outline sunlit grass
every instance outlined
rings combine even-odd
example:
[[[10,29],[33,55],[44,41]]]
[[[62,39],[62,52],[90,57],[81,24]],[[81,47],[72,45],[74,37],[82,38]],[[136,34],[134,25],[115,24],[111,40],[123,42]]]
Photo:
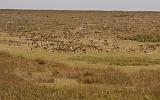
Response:
[[[0,51],[0,99],[12,99],[13,97],[16,99],[53,99],[60,100],[64,98],[68,100],[75,99],[83,99],[87,100],[88,99],[95,100],[99,99],[104,100],[108,99],[109,100],[116,100],[120,98],[123,99],[129,100],[132,98],[136,99],[147,98],[158,100],[160,98],[159,94],[160,88],[159,90],[160,76],[160,70],[149,70],[141,69],[140,71],[131,73],[127,73],[121,69],[113,68],[112,67],[105,69],[98,69],[100,70],[89,68],[84,69],[78,68],[70,68],[63,64],[52,62],[45,61],[45,63],[37,63],[37,60],[26,59],[25,58],[17,57],[8,53],[4,51]],[[38,73],[39,76],[47,76],[46,78],[41,80],[34,79],[36,80],[26,80],[24,77],[25,74],[19,76],[16,74],[21,72],[15,72],[15,68],[22,72],[27,74],[29,70],[33,74]],[[58,78],[60,81],[54,80],[57,82],[49,83],[52,82],[47,77],[51,77],[50,74],[39,73],[42,72],[47,71],[48,68],[48,73],[52,70],[52,78]],[[43,60],[38,60],[38,62],[41,61],[43,62]],[[53,85],[47,85],[50,83]],[[28,77],[32,78],[33,76]],[[64,83],[57,83],[62,82]]]
[[[160,64],[160,59],[152,59],[148,57],[143,58],[137,57],[129,57],[121,56],[123,57],[118,56],[116,57],[108,56],[104,57],[88,56],[75,56],[68,58],[69,60],[76,61],[85,61],[91,63],[97,64],[98,63],[102,63],[107,65],[111,65],[126,66],[146,66],[151,65]]]

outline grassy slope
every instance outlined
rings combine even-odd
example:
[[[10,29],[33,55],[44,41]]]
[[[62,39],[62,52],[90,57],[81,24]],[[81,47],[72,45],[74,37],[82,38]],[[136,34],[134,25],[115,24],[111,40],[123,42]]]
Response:
[[[142,100],[146,98],[159,99],[160,70],[141,70],[135,73],[127,73],[119,69],[112,68],[108,68],[104,70],[98,69],[100,70],[90,68],[86,69],[77,68],[73,68],[67,67],[67,65],[55,62],[44,61],[34,60],[27,59],[19,56],[18,57],[1,51],[0,54],[0,67],[1,71],[0,84],[0,95],[1,99],[9,99],[13,98],[18,99],[29,99],[33,98],[38,99],[50,98],[55,99],[63,99],[61,98],[70,99],[106,99],[110,100],[111,99],[115,100],[120,99],[142,99]],[[71,84],[67,83],[64,85],[55,81],[59,79],[62,83],[64,79],[68,80],[72,79],[75,80],[76,84]],[[28,71],[32,73],[32,76],[27,76]],[[56,80],[51,81],[51,77]],[[44,77],[44,75],[50,77],[50,78]],[[44,74],[52,72],[52,74]],[[35,77],[36,73],[39,77]],[[52,86],[47,85],[52,83]],[[40,63],[43,61],[45,63]],[[94,92],[96,89],[96,93]]]
[[[122,99],[126,100],[134,98],[135,99],[142,99],[142,100],[146,98],[159,99],[159,89],[160,77],[159,65],[151,65],[158,62],[156,59],[160,56],[156,54],[145,55],[141,55],[125,54],[125,55],[118,53],[120,52],[107,54],[102,53],[98,54],[94,52],[94,51],[85,55],[74,54],[56,53],[51,53],[44,51],[40,49],[34,49],[32,53],[29,48],[25,44],[19,47],[11,46],[1,43],[0,46],[0,50],[5,52],[0,52],[0,67],[1,71],[0,84],[0,95],[1,99],[34,99],[62,99],[62,98],[69,99],[105,99],[112,100]],[[111,62],[112,64],[106,64],[106,60],[110,62],[110,59],[115,62],[120,61],[116,59],[111,59],[117,57],[122,60],[121,63],[125,65],[127,61],[131,60],[132,61],[127,63],[132,63],[137,64],[137,57],[141,62],[139,66],[118,66],[116,63]],[[1,37],[3,41],[3,39],[8,39],[9,37],[5,37]],[[95,61],[95,59],[97,63],[91,64],[90,62]],[[141,66],[146,64],[148,64],[149,61],[149,66]],[[149,57],[151,60],[145,59]],[[90,61],[88,62],[80,62],[83,61]],[[113,65],[113,68],[108,67]],[[71,60],[78,60],[76,62]]]

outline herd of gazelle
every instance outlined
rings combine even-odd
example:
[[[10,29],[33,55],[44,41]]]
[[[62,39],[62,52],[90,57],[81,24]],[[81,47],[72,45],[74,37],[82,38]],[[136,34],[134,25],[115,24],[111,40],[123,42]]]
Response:
[[[112,41],[102,38],[103,36],[101,31],[95,31],[94,36],[96,36],[92,38],[86,34],[80,31],[83,30],[83,27],[79,27],[81,28],[76,29],[76,31],[65,30],[62,34],[53,33],[49,32],[32,32],[24,34],[19,36],[19,37],[21,40],[23,36],[26,41],[27,39],[27,41],[28,46],[31,48],[31,52],[34,48],[41,48],[47,51],[54,52],[70,52],[75,53],[86,54],[88,50],[93,50],[101,52],[109,52],[123,50],[126,52],[133,52],[138,51],[144,53],[148,53],[149,51],[153,51],[160,47],[160,44],[139,44],[139,45],[136,49],[131,46],[123,48],[121,46],[118,40],[116,35],[114,36]],[[22,42],[15,41],[10,40],[9,42],[10,46],[12,44],[16,44],[18,47],[21,43]],[[85,43],[82,41],[85,40]],[[131,41],[130,41],[131,43],[133,42]]]
[[[87,38],[82,34],[78,33],[78,35],[71,36],[66,38],[65,35],[60,35],[53,33],[49,33],[37,34],[33,32],[33,33],[24,38],[28,41],[28,45],[33,51],[33,48],[42,48],[47,51],[54,52],[71,52],[75,53],[86,54],[88,50],[93,50],[101,52],[106,52],[119,51],[121,48],[120,43],[117,41],[116,40],[110,41],[106,39],[98,38],[100,39],[91,38]],[[139,44],[139,45],[136,49],[131,46],[122,49],[126,52],[133,52],[138,51],[144,53],[148,53],[149,51],[153,51],[160,47],[160,44]],[[85,37],[86,43],[84,43],[82,42]]]

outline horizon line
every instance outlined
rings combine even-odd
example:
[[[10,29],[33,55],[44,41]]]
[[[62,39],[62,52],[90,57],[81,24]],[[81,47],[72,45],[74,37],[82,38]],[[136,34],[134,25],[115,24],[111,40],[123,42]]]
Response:
[[[0,10],[28,10],[32,11],[30,10],[39,11],[99,11],[106,12],[104,11],[108,12],[106,11],[111,12],[160,12],[160,10],[107,10],[93,9],[40,9],[34,8],[36,9],[32,8],[0,8]]]

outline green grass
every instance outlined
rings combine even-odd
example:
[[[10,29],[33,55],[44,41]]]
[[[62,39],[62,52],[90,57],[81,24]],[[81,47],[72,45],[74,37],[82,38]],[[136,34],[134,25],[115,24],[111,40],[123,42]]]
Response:
[[[152,59],[148,57],[143,58],[137,57],[122,57],[124,56],[120,57],[119,56],[117,57],[108,56],[106,57],[101,58],[103,57],[89,56],[72,56],[74,57],[70,57],[67,59],[74,61],[86,61],[90,63],[96,64],[97,63],[102,63],[107,65],[111,65],[126,66],[146,66],[151,65],[160,64],[160,59]]]
[[[134,35],[125,37],[121,37],[121,39],[128,40],[132,40],[142,42],[160,42],[160,34],[136,34]]]

